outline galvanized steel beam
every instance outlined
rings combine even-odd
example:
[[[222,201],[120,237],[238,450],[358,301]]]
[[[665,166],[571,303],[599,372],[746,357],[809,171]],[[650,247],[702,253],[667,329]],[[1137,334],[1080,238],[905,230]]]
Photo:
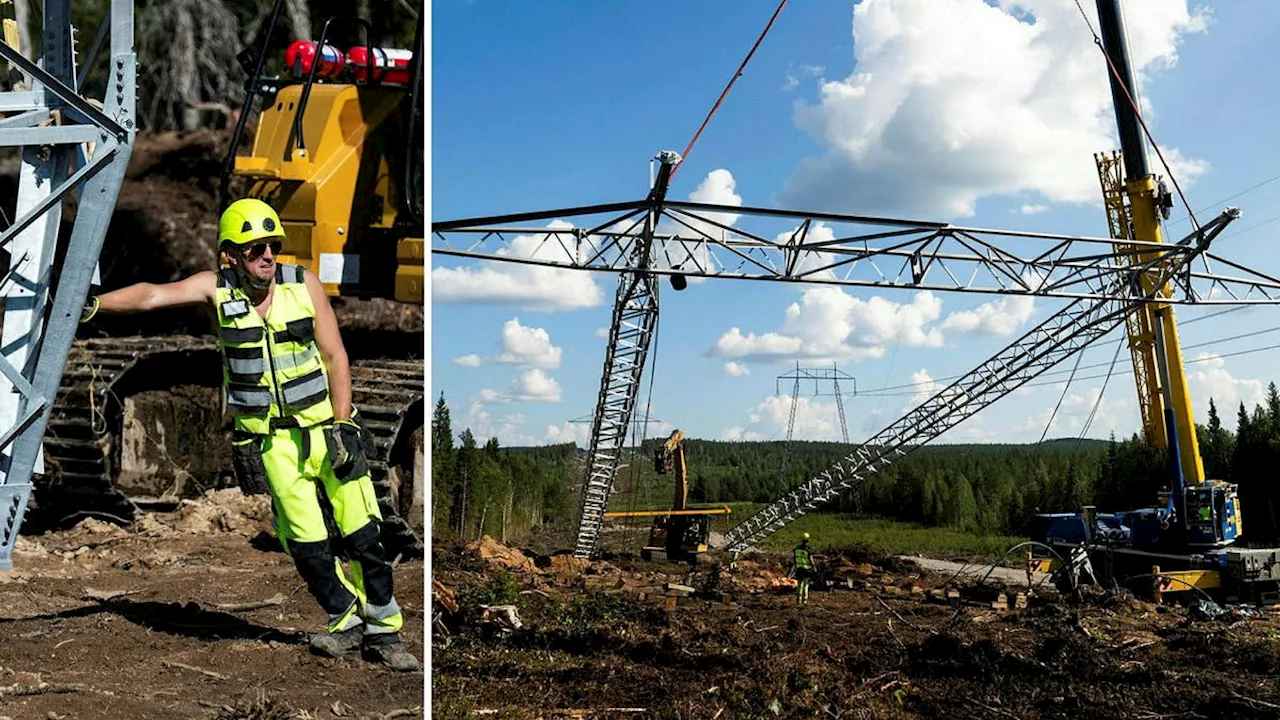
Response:
[[[1112,286],[1140,265],[1136,253],[1177,264],[1182,270],[1170,279],[1170,297],[1150,300],[1186,304],[1280,304],[1280,280],[1212,254],[1200,253],[1195,267],[1178,259],[1194,251],[1186,245],[974,228],[918,221],[667,201],[656,211],[657,229],[635,220],[648,209],[645,202],[611,204],[432,224],[432,254],[561,268],[625,273],[635,270],[635,248],[643,244],[652,257],[646,273],[673,276],[744,279],[802,283],[1101,300]],[[1117,246],[1121,241],[1129,254],[1118,255]],[[538,226],[535,221],[562,220]]]
[[[73,339],[130,156],[135,129],[136,62],[133,47],[133,0],[112,0],[102,31],[110,40],[110,68],[105,98],[88,98],[79,91],[75,63],[74,31],[70,22],[70,0],[44,0],[40,64],[26,60],[17,49],[0,43],[0,56],[33,80],[33,88],[0,93],[0,112],[22,113],[0,128],[0,145],[23,148],[15,222],[0,237],[11,257],[10,270],[0,290],[6,304],[0,343],[0,570],[12,567],[12,552],[32,488],[32,474],[39,469],[43,435]],[[62,199],[73,193],[77,196],[76,218],[60,263],[56,263]],[[31,121],[43,117],[57,120],[55,124],[31,126]]]

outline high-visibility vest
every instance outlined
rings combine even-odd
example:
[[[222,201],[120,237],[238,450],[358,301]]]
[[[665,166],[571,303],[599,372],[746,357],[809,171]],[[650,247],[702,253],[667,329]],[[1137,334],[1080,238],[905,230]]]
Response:
[[[798,569],[812,569],[808,549],[798,546],[794,549],[794,557],[795,567]]]
[[[333,420],[333,412],[323,360],[315,341],[315,309],[304,281],[303,267],[277,263],[274,294],[266,319],[262,318],[243,289],[234,270],[228,268],[218,271],[216,298],[227,405],[238,431],[265,435],[280,427],[309,427]]]

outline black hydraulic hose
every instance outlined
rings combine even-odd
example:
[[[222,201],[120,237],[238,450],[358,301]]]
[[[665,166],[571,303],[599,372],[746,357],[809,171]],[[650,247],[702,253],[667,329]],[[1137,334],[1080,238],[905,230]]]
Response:
[[[417,133],[424,132],[424,125],[421,121],[424,83],[424,18],[420,11],[414,37],[410,62],[410,92],[405,137],[409,142],[410,154],[416,149],[418,153],[416,157],[411,154],[404,166],[404,180],[402,186],[402,203],[407,216],[418,226],[424,226],[423,197],[424,188],[417,188],[413,182],[414,168],[417,163],[425,164],[424,153],[425,149],[422,143],[416,144],[412,142]],[[425,166],[421,171],[425,176]]]
[[[335,16],[327,19],[324,25],[315,51],[315,55],[302,90],[294,120],[294,135],[296,143],[290,146],[287,157],[291,159],[293,149],[306,150],[303,135],[303,119],[318,69],[321,63],[321,57],[328,40],[329,28],[335,23],[353,23],[361,26],[364,30],[367,59],[365,83],[376,85],[378,81],[374,72],[376,63],[373,51],[371,25],[362,18],[346,16]],[[388,58],[388,71],[391,64]]]
[[[283,0],[276,0],[274,4],[254,62],[254,68],[245,84],[245,93],[241,108],[223,164],[219,190],[219,213],[228,206],[227,198],[229,191],[230,178],[233,171],[239,143],[246,123],[252,101],[257,92],[268,48],[275,30]]]

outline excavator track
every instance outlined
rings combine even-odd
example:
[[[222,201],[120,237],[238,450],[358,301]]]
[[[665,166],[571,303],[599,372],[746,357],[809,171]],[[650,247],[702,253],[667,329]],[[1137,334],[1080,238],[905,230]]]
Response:
[[[61,527],[91,516],[131,523],[140,508],[168,509],[209,489],[236,486],[227,439],[228,422],[222,404],[220,355],[216,341],[207,337],[132,337],[75,341],[45,434],[45,473],[37,476],[32,522],[45,527]],[[352,362],[353,403],[374,441],[369,466],[384,521],[384,541],[392,553],[415,557],[423,551],[422,539],[413,524],[420,507],[421,478],[425,395],[421,362],[379,359]]]

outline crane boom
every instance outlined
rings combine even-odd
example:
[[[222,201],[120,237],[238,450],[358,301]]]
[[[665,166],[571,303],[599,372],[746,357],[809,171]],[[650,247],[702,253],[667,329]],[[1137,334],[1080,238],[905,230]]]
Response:
[[[1194,418],[1172,304],[1157,302],[1140,310],[1136,323],[1130,322],[1130,344],[1139,347],[1143,356],[1139,359],[1135,353],[1135,373],[1145,373],[1145,389],[1139,390],[1148,442],[1169,452],[1173,497],[1180,498],[1186,485],[1200,485],[1205,478],[1194,425]],[[1132,246],[1124,247],[1128,254],[1142,260],[1149,259],[1147,247],[1164,242],[1160,221],[1162,212],[1171,206],[1171,198],[1149,169],[1147,151],[1136,105],[1137,93],[1129,59],[1122,12],[1118,0],[1096,0],[1103,47],[1109,66],[1109,76],[1125,172],[1125,188],[1130,216]],[[1140,278],[1147,294],[1156,299],[1167,298],[1172,294],[1166,281],[1160,281],[1149,272]],[[1155,360],[1155,374],[1149,361]]]
[[[1196,256],[1194,252],[1141,269],[1137,272],[1152,279],[1151,283],[1129,282],[1112,288],[1114,299],[1093,301],[1076,300],[974,370],[941,391],[868,440],[827,471],[796,488],[731,529],[725,536],[725,549],[739,552],[767,537],[785,525],[861,485],[866,479],[1003,397],[1117,327],[1132,308],[1181,271],[1184,265]],[[1232,207],[1178,244],[1202,251],[1240,212]]]
[[[1138,307],[1126,317],[1128,341],[1134,372],[1144,439],[1152,446],[1163,449],[1168,447],[1163,415],[1163,404],[1155,354],[1154,315],[1145,307]],[[1127,193],[1123,178],[1120,152],[1095,154],[1109,227],[1112,237],[1126,241],[1131,240],[1132,222]],[[1125,241],[1116,245],[1116,263],[1128,262],[1139,257],[1139,249]]]

